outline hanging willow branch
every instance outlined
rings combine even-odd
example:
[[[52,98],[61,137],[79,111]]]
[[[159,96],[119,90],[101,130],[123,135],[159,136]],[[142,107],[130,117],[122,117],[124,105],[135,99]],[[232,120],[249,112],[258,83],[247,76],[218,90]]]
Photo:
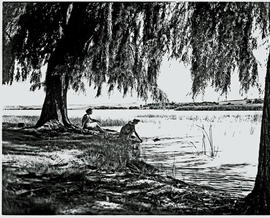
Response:
[[[84,87],[85,78],[89,79],[89,84],[97,88],[97,96],[101,95],[101,90],[104,83],[108,84],[109,92],[116,88],[125,94],[134,91],[143,99],[147,99],[150,93],[159,95],[163,92],[156,92],[158,74],[163,60],[166,55],[191,64],[191,72],[193,80],[192,90],[194,97],[201,92],[210,84],[218,91],[226,94],[230,88],[231,73],[238,69],[241,84],[244,91],[257,84],[257,65],[252,51],[257,47],[252,34],[254,22],[260,25],[264,36],[269,34],[269,3],[248,3],[190,2],[181,3],[155,2],[148,3],[144,2],[72,2],[34,3],[28,2],[23,4],[23,10],[18,10],[22,5],[18,3],[4,3],[4,27],[3,36],[4,42],[3,77],[5,82],[26,77],[32,73],[36,74],[43,64],[49,61],[49,56],[56,55],[60,60],[58,64],[66,67],[56,66],[60,69],[68,69],[68,74],[70,78],[70,87],[76,90]],[[20,67],[14,76],[14,70],[9,66],[14,66],[15,60]],[[62,55],[53,54],[60,49]],[[37,76],[33,76],[38,84]]]
[[[114,3],[108,3],[107,8],[108,6],[107,13],[107,37],[105,49],[106,51],[105,50],[106,56],[106,72],[107,74],[109,70],[110,60],[110,43],[112,39],[112,4]]]

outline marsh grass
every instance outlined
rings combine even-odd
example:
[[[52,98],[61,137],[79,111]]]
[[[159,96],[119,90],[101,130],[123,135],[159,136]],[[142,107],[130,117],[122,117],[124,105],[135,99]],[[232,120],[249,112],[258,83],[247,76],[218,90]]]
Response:
[[[166,115],[152,114],[148,114],[144,115],[140,115],[137,117],[144,118],[163,118],[167,119],[176,120],[177,118],[177,116],[175,115]]]
[[[253,121],[251,122],[261,122],[262,116],[261,114],[257,114],[253,115],[251,120]]]
[[[107,118],[109,119],[96,119],[99,120],[101,124],[100,125],[105,127],[118,126],[122,126],[126,124],[127,122],[122,119],[113,119]],[[70,118],[70,121],[74,124],[78,126],[81,126],[82,124],[81,118],[77,117],[75,118]]]
[[[27,126],[34,126],[37,122],[39,118],[39,116],[3,116],[2,122],[7,124],[7,123],[11,126],[15,126],[19,123],[24,123],[26,127]],[[108,127],[113,126],[122,126],[126,124],[127,122],[122,119],[112,119],[108,118],[110,119],[100,119],[101,125],[102,126]],[[77,126],[81,126],[81,118],[77,117],[73,118],[70,118],[70,120],[73,124]]]
[[[27,126],[34,126],[37,122],[39,118],[38,116],[3,116],[2,118],[2,122],[4,123],[8,123],[10,125],[17,125],[19,123],[23,123]]]
[[[122,119],[104,119],[106,120],[101,120],[101,125],[104,126],[122,126],[126,124],[127,122]]]

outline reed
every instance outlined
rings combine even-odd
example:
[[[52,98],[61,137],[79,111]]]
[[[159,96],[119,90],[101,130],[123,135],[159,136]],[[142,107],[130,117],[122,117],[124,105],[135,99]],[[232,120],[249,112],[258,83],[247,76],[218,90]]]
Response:
[[[176,169],[176,164],[175,151],[174,154],[174,159],[172,169],[172,177],[175,178],[176,178],[176,173],[177,167]]]
[[[214,144],[212,130],[212,125],[210,124],[208,133],[204,127],[204,125],[201,126],[197,125],[197,127],[199,127],[202,131],[202,151],[204,155],[207,155],[206,142],[205,143],[206,139],[207,139],[210,149],[210,157],[212,157],[212,158],[216,156],[218,151],[217,147]]]

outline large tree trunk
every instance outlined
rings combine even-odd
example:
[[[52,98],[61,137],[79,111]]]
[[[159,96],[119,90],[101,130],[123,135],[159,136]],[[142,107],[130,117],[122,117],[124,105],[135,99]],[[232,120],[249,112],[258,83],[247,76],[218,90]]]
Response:
[[[70,3],[66,4],[66,23],[61,24],[61,39],[57,42],[57,46],[51,56],[48,64],[48,68],[46,74],[46,96],[43,105],[41,114],[36,126],[37,127],[41,126],[45,123],[51,120],[57,120],[65,126],[68,127],[74,127],[71,123],[68,118],[67,111],[67,93],[69,82],[69,75],[64,66],[67,65],[65,57],[71,53],[76,56],[76,52],[81,51],[82,47],[84,41],[82,40],[75,42],[73,35],[78,33],[74,33],[74,29],[77,29],[81,31],[80,27],[82,27],[78,24],[78,20],[81,20],[80,16],[83,16],[83,12],[85,5]],[[74,44],[76,45],[76,49],[74,50]],[[81,43],[79,47],[79,43]]]
[[[267,70],[265,84],[265,92],[263,112],[262,119],[261,132],[259,153],[258,170],[253,191],[247,196],[246,201],[248,207],[246,212],[249,214],[270,214],[270,53],[269,53],[267,65]]]
[[[64,126],[69,127],[71,126],[71,123],[68,118],[67,111],[67,99],[68,81],[68,77],[66,73],[57,74],[52,70],[54,70],[52,67],[48,66],[48,68],[46,78],[46,95],[42,109],[41,115],[36,125],[36,127],[40,127],[41,126],[45,123],[51,120],[57,120],[61,122]]]

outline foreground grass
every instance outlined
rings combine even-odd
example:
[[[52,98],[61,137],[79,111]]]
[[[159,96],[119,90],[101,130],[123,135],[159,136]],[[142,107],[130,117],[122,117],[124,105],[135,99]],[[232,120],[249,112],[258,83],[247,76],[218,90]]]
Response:
[[[3,152],[2,156],[3,174],[3,214],[111,214],[127,214],[131,215],[140,214],[208,214],[236,214],[240,212],[235,209],[235,205],[239,203],[242,199],[236,199],[225,193],[211,188],[188,184],[170,177],[164,177],[158,174],[157,170],[139,159],[138,144],[134,141],[120,141],[117,133],[113,132],[108,135],[97,134],[94,132],[87,134],[68,132],[62,132],[32,129],[19,129],[13,127],[20,118],[15,118],[12,123],[3,122]],[[30,126],[35,118],[24,118]]]

